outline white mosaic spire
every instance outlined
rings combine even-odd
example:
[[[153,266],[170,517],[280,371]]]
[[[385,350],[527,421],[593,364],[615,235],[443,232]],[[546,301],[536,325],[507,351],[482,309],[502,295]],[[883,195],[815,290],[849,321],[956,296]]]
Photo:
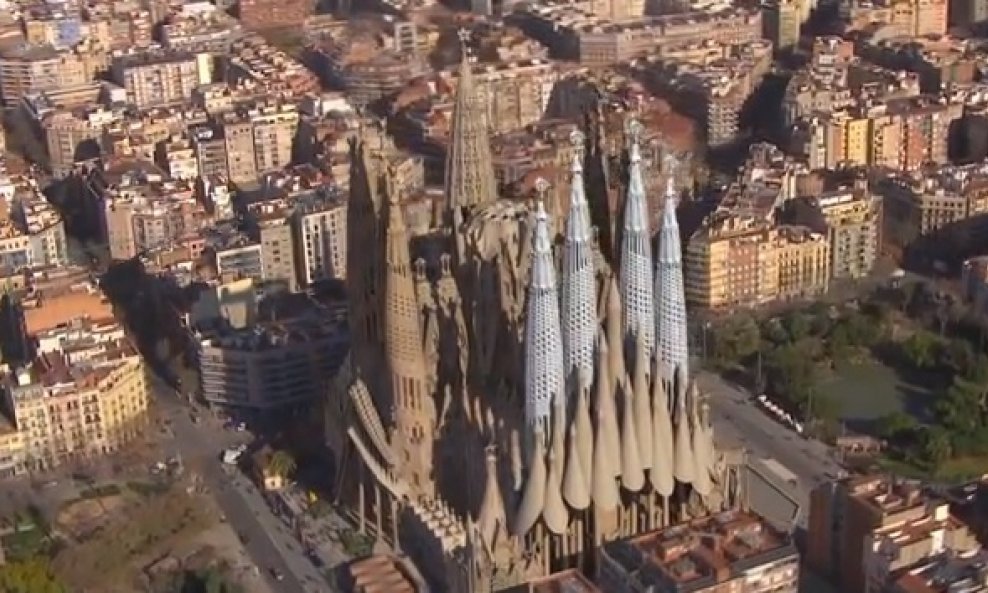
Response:
[[[680,237],[676,208],[678,204],[678,197],[674,184],[674,164],[670,168],[663,210],[655,272],[655,313],[657,345],[656,355],[658,372],[661,378],[671,382],[678,367],[684,371],[684,376],[688,377],[688,353],[687,320]]]
[[[629,179],[624,214],[624,221],[620,267],[620,282],[623,307],[625,336],[637,335],[641,331],[648,354],[654,352],[654,315],[652,261],[646,197],[641,168],[642,159],[639,145],[642,129],[640,122],[633,120],[628,123],[629,149]]]
[[[540,432],[546,439],[551,435],[549,423],[553,403],[560,404],[564,390],[563,351],[560,325],[559,298],[557,291],[551,241],[548,226],[548,219],[541,197],[533,221],[531,274],[527,300],[525,336],[525,407],[526,421],[535,433]],[[541,178],[536,184],[542,198],[548,188],[548,183]]]
[[[573,150],[570,206],[566,230],[563,258],[561,292],[561,305],[565,377],[577,377],[583,371],[592,377],[593,371],[595,344],[598,323],[596,305],[595,275],[592,248],[592,230],[585,192],[582,163],[584,142],[584,134],[575,130],[571,135]]]

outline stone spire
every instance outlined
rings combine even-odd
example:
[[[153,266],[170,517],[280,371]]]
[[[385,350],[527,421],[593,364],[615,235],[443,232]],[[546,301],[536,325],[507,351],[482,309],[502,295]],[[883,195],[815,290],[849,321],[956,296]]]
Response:
[[[432,479],[434,431],[436,424],[435,402],[427,387],[426,368],[415,283],[409,257],[408,237],[394,182],[394,173],[388,171],[388,222],[385,247],[384,290],[384,332],[385,360],[388,367],[395,422],[392,437],[397,456],[404,461],[400,467],[410,483],[429,491],[435,486]]]
[[[636,423],[633,405],[633,392],[629,381],[626,377],[622,383],[622,397],[623,405],[621,439],[621,465],[622,469],[621,478],[623,487],[630,492],[638,492],[644,486],[644,473],[641,465],[638,439],[635,431]]]
[[[543,514],[543,518],[548,529],[555,534],[562,534],[565,530],[568,523],[568,511],[563,496],[563,484],[565,457],[565,438],[562,430],[556,429],[553,433],[548,454],[548,471],[546,480],[545,499]]]
[[[649,475],[651,485],[658,494],[665,497],[671,496],[674,490],[675,485],[673,473],[673,451],[674,445],[672,424],[669,414],[669,405],[668,390],[672,388],[671,384],[655,378],[653,382],[652,403],[653,441],[652,465]]]
[[[616,404],[614,397],[614,389],[615,383],[611,369],[610,352],[605,334],[601,331],[598,337],[597,368],[598,366],[594,406],[596,411],[598,426],[598,443],[602,437],[604,443],[609,472],[608,478],[618,477],[621,473],[620,458],[621,445]],[[597,469],[595,460],[594,464],[595,480]]]
[[[348,305],[353,347],[351,358],[357,367],[362,369],[368,380],[374,376],[374,369],[368,367],[379,358],[380,330],[380,306],[379,293],[381,265],[380,248],[381,239],[380,198],[377,185],[377,172],[369,161],[363,138],[357,137],[350,140],[350,196],[347,212],[347,235]],[[371,393],[378,397],[381,391],[377,385],[371,385]],[[383,402],[377,401],[382,413],[385,411]]]
[[[633,119],[628,125],[629,144],[629,176],[626,201],[624,208],[624,220],[620,266],[621,293],[623,298],[624,328],[627,337],[641,331],[649,354],[653,351],[655,330],[651,246],[651,236],[648,221],[647,203],[641,169],[640,137],[642,132],[642,125]],[[619,348],[618,344],[611,343],[611,348]]]
[[[668,179],[659,238],[659,252],[656,260],[655,277],[655,314],[657,347],[656,354],[659,377],[667,381],[672,381],[676,369],[682,369],[685,376],[689,378],[688,365],[688,347],[686,305],[685,301],[680,234],[676,212],[678,201],[674,183],[674,176],[671,170]]]
[[[694,472],[693,488],[700,495],[704,497],[709,495],[713,487],[710,474],[713,452],[712,435],[707,425],[707,403],[698,404],[699,396],[695,382],[692,387],[691,400],[693,430],[692,441],[695,467]]]
[[[643,336],[639,335],[636,340],[632,387],[633,402],[633,411],[635,423],[635,432],[639,445],[639,457],[643,470],[652,468],[653,440],[652,414],[650,406],[651,396],[649,388],[650,373],[648,356]]]
[[[532,262],[526,314],[525,340],[525,414],[527,424],[547,437],[551,436],[549,422],[553,404],[561,404],[564,391],[563,357],[558,295],[556,285],[553,257],[548,225],[548,217],[540,199],[536,213],[532,241]],[[548,183],[541,179],[536,182],[542,194],[546,191]]]
[[[675,410],[674,445],[674,460],[673,473],[677,481],[686,484],[692,483],[695,472],[695,461],[693,457],[690,419],[687,410],[687,386],[685,374],[685,370],[677,367],[675,375],[675,381],[677,393],[677,400],[674,405]]]
[[[578,425],[574,424],[570,427],[565,473],[563,481],[563,497],[572,509],[581,510],[586,509],[590,503],[590,489],[579,450],[579,445],[582,439],[592,439],[592,435],[581,436]]]
[[[534,525],[543,512],[545,505],[547,475],[545,461],[545,454],[546,448],[544,435],[538,429],[534,436],[528,463],[529,471],[522,494],[519,509],[515,520],[514,533],[520,536],[526,534]]]
[[[581,132],[575,130],[571,136],[574,152],[571,169],[572,174],[569,213],[566,230],[562,272],[561,299],[562,326],[564,342],[564,367],[567,378],[586,372],[593,372],[594,344],[597,326],[595,277],[592,248],[592,231],[583,178],[582,151],[585,140]]]
[[[461,30],[462,56],[451,126],[451,138],[447,154],[445,174],[445,196],[448,220],[446,224],[454,224],[456,229],[465,219],[470,210],[480,205],[494,202],[497,198],[497,187],[493,170],[489,140],[490,135],[487,119],[487,109],[476,89],[469,54],[466,45],[467,32]]]
[[[485,450],[486,468],[487,473],[485,491],[477,521],[478,527],[488,549],[493,549],[497,537],[504,537],[507,523],[505,508],[499,485],[496,449],[492,445]]]

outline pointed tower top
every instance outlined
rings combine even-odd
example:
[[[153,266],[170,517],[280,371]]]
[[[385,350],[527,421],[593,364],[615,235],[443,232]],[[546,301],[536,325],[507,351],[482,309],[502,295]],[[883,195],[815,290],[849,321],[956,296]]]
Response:
[[[469,52],[466,44],[471,34],[464,29],[458,33],[462,46],[462,56],[453,112],[450,144],[447,150],[445,188],[447,208],[453,210],[465,207],[471,208],[480,205],[493,202],[497,199],[497,187],[490,153],[487,108],[482,102],[475,86]]]
[[[498,472],[496,447],[488,446],[485,450],[485,456],[487,475],[485,492],[477,522],[485,543],[490,550],[493,546],[495,539],[506,526],[506,513],[497,478]]]

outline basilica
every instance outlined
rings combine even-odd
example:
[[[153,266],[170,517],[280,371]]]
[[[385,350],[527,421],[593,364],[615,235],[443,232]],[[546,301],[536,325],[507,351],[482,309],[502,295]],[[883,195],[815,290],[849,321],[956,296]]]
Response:
[[[479,100],[466,56],[459,75],[445,174],[445,200],[433,215],[433,231],[423,244],[411,244],[393,171],[358,137],[351,142],[351,193],[348,211],[348,291],[352,349],[326,400],[326,439],[336,458],[337,500],[360,529],[411,558],[436,590],[453,592],[498,591],[568,567],[592,572],[602,543],[632,536],[739,504],[739,462],[715,448],[706,399],[691,379],[676,190],[669,181],[657,234],[650,227],[640,145],[642,128],[635,120],[628,120],[621,214],[611,228],[598,230],[606,197],[597,183],[604,168],[598,134],[574,132],[567,214],[551,215],[546,207],[550,185],[540,179],[530,203],[500,199],[492,165],[485,106]]]

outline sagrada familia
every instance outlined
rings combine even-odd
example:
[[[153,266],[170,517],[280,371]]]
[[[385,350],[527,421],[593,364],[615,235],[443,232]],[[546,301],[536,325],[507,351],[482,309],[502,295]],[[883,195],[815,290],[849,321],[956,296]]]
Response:
[[[598,244],[593,203],[603,165],[600,143],[574,131],[569,210],[564,223],[554,224],[542,204],[549,185],[541,181],[535,206],[500,199],[492,165],[485,106],[479,102],[468,61],[464,56],[454,105],[451,143],[447,155],[444,204],[434,215],[434,234],[412,250],[392,172],[357,138],[353,140],[348,225],[348,287],[352,349],[327,399],[327,440],[337,460],[337,497],[361,528],[411,557],[436,589],[453,592],[498,591],[568,567],[593,572],[596,552],[604,542],[640,534],[738,504],[741,486],[738,463],[715,449],[706,403],[690,376],[677,197],[671,181],[667,190],[654,258],[640,151],[641,125],[629,121],[623,218],[611,247]]]

